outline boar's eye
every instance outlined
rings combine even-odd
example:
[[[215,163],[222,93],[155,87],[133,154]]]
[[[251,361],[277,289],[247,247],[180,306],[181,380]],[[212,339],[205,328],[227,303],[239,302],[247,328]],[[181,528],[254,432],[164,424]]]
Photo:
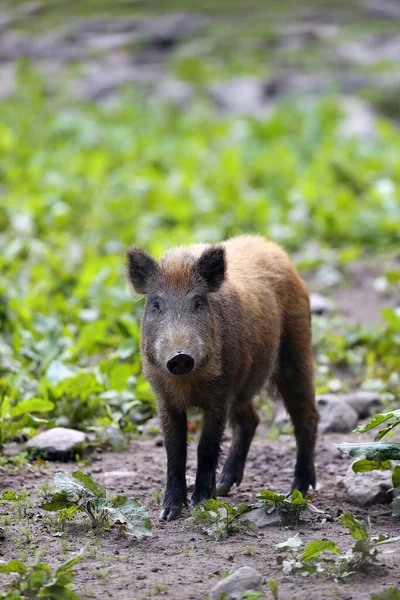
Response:
[[[160,307],[160,303],[158,299],[153,299],[151,303],[151,307],[155,312],[159,312],[161,310]]]
[[[200,310],[204,308],[205,304],[204,300],[201,298],[197,298],[195,299],[195,303],[194,305],[196,310]]]

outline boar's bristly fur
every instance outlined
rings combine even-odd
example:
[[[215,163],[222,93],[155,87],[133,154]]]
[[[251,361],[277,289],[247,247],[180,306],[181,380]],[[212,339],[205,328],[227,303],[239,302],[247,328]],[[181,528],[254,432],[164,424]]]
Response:
[[[141,350],[144,372],[156,391],[167,456],[167,485],[160,518],[170,520],[178,517],[186,500],[186,459],[187,431],[186,410],[190,405],[204,410],[203,428],[198,447],[198,464],[192,505],[217,495],[227,495],[233,484],[240,485],[249,448],[259,420],[252,401],[267,380],[279,390],[292,420],[297,444],[297,458],[292,488],[306,493],[310,485],[315,487],[314,452],[318,419],[314,392],[309,299],[306,287],[283,250],[260,236],[240,236],[219,244],[198,244],[169,250],[158,263],[141,249],[133,248],[128,251],[127,277],[136,292],[148,296],[141,327]],[[216,476],[222,436],[228,418],[234,431],[230,451],[217,483]]]

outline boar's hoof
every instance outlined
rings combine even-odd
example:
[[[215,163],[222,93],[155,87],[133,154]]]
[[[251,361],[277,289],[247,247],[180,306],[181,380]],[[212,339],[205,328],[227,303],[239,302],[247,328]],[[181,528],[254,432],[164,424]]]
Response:
[[[160,513],[159,520],[162,521],[164,520],[169,521],[173,520],[179,517],[182,511],[182,504],[170,504],[172,505],[164,506],[162,509]]]
[[[311,485],[314,489],[316,485],[316,478],[314,470],[310,473],[305,475],[296,475],[292,484],[292,491],[297,490],[301,492],[303,496],[307,496],[306,495]]]
[[[240,484],[240,480],[238,483],[238,479],[235,473],[222,473],[217,483],[217,496],[227,496],[233,485],[235,482],[238,486]]]

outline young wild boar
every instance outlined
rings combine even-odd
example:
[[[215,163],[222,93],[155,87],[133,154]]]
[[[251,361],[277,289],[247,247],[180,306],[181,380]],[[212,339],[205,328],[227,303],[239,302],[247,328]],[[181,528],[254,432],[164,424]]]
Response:
[[[193,505],[217,495],[227,495],[233,484],[240,484],[249,447],[259,421],[252,401],[267,379],[276,386],[284,401],[293,423],[297,444],[297,458],[292,488],[306,493],[310,485],[315,487],[314,450],[318,417],[314,394],[309,300],[306,288],[283,250],[259,236],[240,236],[219,244],[198,244],[169,250],[158,263],[140,248],[128,249],[127,276],[135,291],[148,296],[141,328],[141,349],[144,372],[156,392],[167,454],[167,485],[160,518],[169,521],[179,516],[186,501],[186,463],[187,431],[186,410],[191,405],[204,410],[204,424],[198,447],[198,468],[192,500]],[[217,484],[216,475],[222,437],[228,417],[233,429],[232,445]]]

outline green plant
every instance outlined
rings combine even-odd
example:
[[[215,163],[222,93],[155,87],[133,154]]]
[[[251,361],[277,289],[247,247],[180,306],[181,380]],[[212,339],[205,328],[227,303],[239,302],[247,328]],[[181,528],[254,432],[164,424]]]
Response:
[[[356,519],[349,511],[341,517],[342,524],[348,528],[351,535],[355,541],[353,547],[343,554],[337,544],[330,540],[318,540],[308,543],[303,550],[303,543],[297,534],[285,542],[278,544],[276,548],[285,553],[278,556],[277,563],[282,566],[284,573],[298,573],[318,577],[331,577],[337,580],[349,577],[358,572],[366,570],[372,567],[378,567],[382,564],[377,559],[378,553],[383,545],[400,541],[400,537],[390,538],[386,535],[372,536],[369,520],[367,525]],[[325,556],[327,551],[333,556]]]
[[[258,496],[261,500],[254,506],[261,507],[265,507],[268,513],[271,513],[275,511],[279,514],[283,524],[286,525],[294,525],[299,522],[302,512],[308,509],[312,511],[329,517],[326,513],[316,508],[311,502],[312,496],[305,497],[297,490],[293,491],[291,495],[289,496],[278,494],[268,489],[265,489],[260,492]]]
[[[400,410],[395,410],[387,413],[381,413],[374,416],[367,424],[357,427],[355,431],[361,433],[368,431],[385,423],[385,427],[378,432],[375,437],[375,441],[371,443],[342,443],[337,446],[340,451],[348,453],[351,457],[356,458],[362,457],[352,465],[353,471],[357,473],[378,470],[392,470],[393,494],[394,497],[392,506],[394,516],[400,516],[400,466],[392,466],[392,461],[400,460],[400,443],[391,441],[384,443],[379,441],[400,424]]]
[[[226,502],[220,502],[214,499],[210,499],[199,505],[194,508],[191,516],[186,521],[188,525],[196,527],[218,540],[222,540],[235,533],[250,531],[257,532],[256,528],[252,522],[242,518],[243,514],[249,510],[248,505],[241,505],[235,507]]]
[[[400,588],[390,587],[380,592],[372,594],[371,596],[371,600],[400,600]]]
[[[81,485],[70,479],[62,473],[56,473],[54,480],[55,486],[59,491],[54,494],[50,501],[42,504],[41,508],[48,511],[57,512],[61,521],[71,518],[77,511],[81,511],[89,517],[93,527],[99,530],[109,527],[117,522],[130,534],[140,539],[152,536],[151,525],[146,509],[136,500],[125,496],[118,496],[110,500],[106,498],[106,490],[97,486],[91,476],[77,470],[72,476],[84,485]]]
[[[24,400],[17,401],[15,391],[9,386],[5,380],[0,380],[0,452],[3,447],[11,438],[17,434],[24,434],[28,435],[34,431],[33,424],[38,425],[48,422],[36,415],[48,412],[54,410],[54,404],[50,401],[34,397]]]
[[[72,583],[74,578],[73,567],[81,560],[82,553],[68,560],[58,567],[53,574],[51,567],[48,564],[41,562],[41,552],[39,551],[36,555],[33,565],[27,565],[19,560],[13,559],[7,562],[0,562],[0,572],[16,576],[9,590],[0,594],[0,598],[7,600],[23,600],[28,599],[35,600],[41,598],[45,599],[70,600],[80,600],[79,596],[71,589]]]

